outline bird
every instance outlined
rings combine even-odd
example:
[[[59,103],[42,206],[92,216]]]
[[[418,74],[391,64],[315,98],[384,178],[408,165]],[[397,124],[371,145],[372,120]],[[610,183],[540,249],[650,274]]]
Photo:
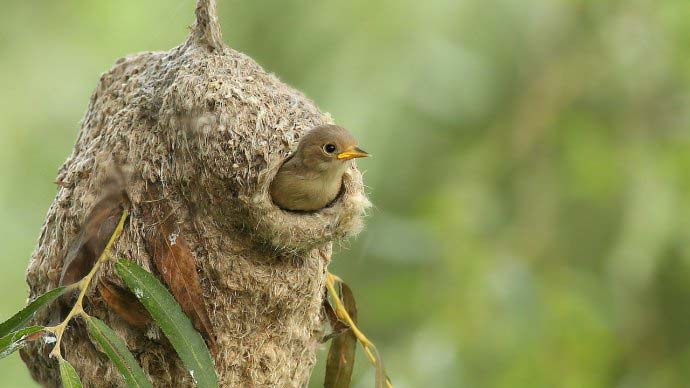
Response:
[[[295,152],[287,158],[277,172],[270,186],[270,192],[273,202],[282,209],[291,211],[312,212],[325,208],[337,198],[341,190],[343,174],[351,165],[353,159],[371,156],[359,147],[357,141],[348,130],[341,126],[329,124],[316,127],[307,132],[300,141]]]

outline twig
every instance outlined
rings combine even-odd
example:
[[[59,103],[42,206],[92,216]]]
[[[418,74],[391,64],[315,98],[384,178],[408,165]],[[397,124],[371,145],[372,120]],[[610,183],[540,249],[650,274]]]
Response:
[[[335,287],[336,282],[342,283],[342,280],[329,272],[327,273],[326,284],[327,288],[335,304],[335,311],[338,318],[344,321],[350,328],[355,336],[363,346],[364,350],[372,365],[377,366],[378,363],[377,358],[374,354],[375,346],[359,329],[350,316],[339,297]],[[386,386],[389,388],[393,388],[392,384],[386,376]]]
[[[55,326],[44,329],[56,336],[56,341],[53,349],[50,354],[50,356],[58,359],[62,359],[61,348],[61,343],[65,329],[73,317],[78,316],[83,317],[87,316],[83,308],[83,300],[94,276],[105,261],[106,262],[110,257],[110,250],[121,234],[123,230],[125,221],[128,216],[128,212],[125,208],[116,228],[106,246],[91,270],[87,275],[78,282],[69,287],[77,287],[80,291],[76,302],[65,319],[59,324]]]
[[[197,0],[196,13],[196,20],[191,29],[190,37],[190,41],[197,43],[195,44],[205,45],[215,50],[222,50],[224,45],[222,38],[220,27],[217,16],[216,5],[216,0]]]

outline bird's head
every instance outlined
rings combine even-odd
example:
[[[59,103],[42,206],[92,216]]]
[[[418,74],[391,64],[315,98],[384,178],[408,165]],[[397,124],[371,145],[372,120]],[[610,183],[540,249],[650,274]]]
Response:
[[[343,170],[349,165],[349,161],[355,158],[367,157],[369,154],[358,147],[357,140],[351,135],[347,129],[336,125],[323,125],[310,130],[300,141],[295,157],[301,158],[303,164],[309,168],[320,171],[332,171]]]

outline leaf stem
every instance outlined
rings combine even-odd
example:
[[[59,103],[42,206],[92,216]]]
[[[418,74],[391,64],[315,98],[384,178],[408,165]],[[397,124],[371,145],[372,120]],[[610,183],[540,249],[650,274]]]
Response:
[[[335,288],[335,283],[343,281],[338,277],[328,272],[326,279],[326,286],[335,304],[335,311],[338,318],[344,321],[350,328],[355,336],[361,343],[371,363],[375,366],[377,366],[377,358],[373,353],[372,349],[376,349],[371,341],[361,332],[348,313]],[[389,379],[386,376],[386,386],[389,388],[393,387]]]
[[[113,245],[120,236],[124,228],[124,223],[129,214],[127,209],[124,209],[121,217],[116,228],[98,259],[88,274],[78,282],[69,287],[77,287],[80,291],[76,302],[64,320],[60,324],[44,329],[56,336],[56,341],[53,349],[49,355],[58,359],[62,359],[61,348],[61,343],[65,329],[73,317],[77,316],[84,317],[87,315],[83,308],[83,300],[94,277],[100,268],[110,257],[110,251]]]

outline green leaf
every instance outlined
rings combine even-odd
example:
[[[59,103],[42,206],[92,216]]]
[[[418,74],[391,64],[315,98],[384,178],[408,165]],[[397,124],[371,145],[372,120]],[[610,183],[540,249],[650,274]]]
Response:
[[[60,372],[63,388],[83,388],[79,377],[72,365],[64,359],[60,358],[59,363]]]
[[[324,388],[349,388],[351,384],[357,340],[352,330],[349,328],[343,332],[332,340],[327,359]],[[357,312],[356,303],[351,289],[345,284],[341,282],[340,295],[345,308],[355,324],[357,323]],[[343,325],[336,319],[334,311],[331,315],[331,324],[335,330],[336,326]],[[329,303],[327,307],[332,309]]]
[[[121,259],[116,263],[116,270],[127,286],[143,304],[160,327],[173,346],[199,388],[218,388],[218,383],[212,358],[202,337],[194,328],[190,320],[182,311],[179,305],[168,291],[157,278],[132,261]]]
[[[38,326],[33,326],[31,327],[25,328],[12,333],[8,334],[0,339],[0,359],[2,359],[24,346],[29,342],[41,338],[44,327]]]
[[[92,339],[100,346],[103,351],[113,362],[123,377],[127,386],[131,388],[152,387],[143,370],[139,365],[134,357],[128,349],[124,341],[109,327],[102,321],[93,317],[86,318],[88,331]]]
[[[38,311],[63,294],[67,291],[68,287],[58,287],[43,294],[35,299],[24,308],[6,321],[0,324],[0,338],[6,335],[27,323],[34,315]]]
[[[376,359],[376,367],[375,388],[385,388],[389,383],[390,385],[390,380],[386,372],[384,364],[382,359],[377,349],[374,347],[372,347],[373,353]]]

